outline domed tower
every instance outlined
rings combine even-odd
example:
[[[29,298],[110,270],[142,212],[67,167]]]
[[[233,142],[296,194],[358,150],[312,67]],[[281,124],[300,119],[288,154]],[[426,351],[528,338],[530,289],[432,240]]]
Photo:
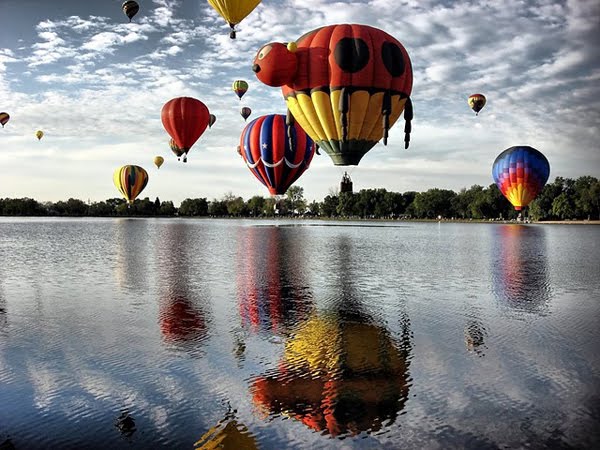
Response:
[[[340,192],[342,193],[347,192],[352,193],[353,191],[353,184],[347,172],[345,172],[342,178],[340,185]]]

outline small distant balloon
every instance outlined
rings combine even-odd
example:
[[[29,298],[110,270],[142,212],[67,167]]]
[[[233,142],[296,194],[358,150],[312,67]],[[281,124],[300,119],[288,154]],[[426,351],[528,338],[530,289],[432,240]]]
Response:
[[[214,114],[210,114],[209,119],[209,128],[213,127],[212,126],[216,121],[216,116]]]
[[[9,121],[10,117],[10,116],[8,113],[4,112],[0,112],[0,123],[4,129],[5,124]]]
[[[247,107],[243,107],[241,110],[241,114],[245,121],[247,120],[247,119],[251,114],[251,108]]]
[[[494,181],[502,193],[510,202],[514,207],[518,211],[527,206],[542,190],[549,177],[550,171],[550,166],[548,161],[542,153],[535,149],[529,146],[514,146],[503,151],[496,159],[493,164],[492,170],[492,174]]]
[[[36,130],[35,136],[36,136],[38,140],[42,140],[40,139],[44,136],[44,132],[40,130],[38,130],[37,132]]]
[[[242,80],[237,80],[233,82],[232,87],[233,90],[239,98],[240,100],[247,91],[248,89],[248,84],[246,81]]]
[[[122,5],[122,9],[126,16],[128,17],[130,22],[131,22],[132,18],[138,13],[139,9],[139,5],[136,1],[132,0],[127,0],[129,1],[125,1]]]
[[[468,99],[468,103],[471,109],[476,112],[477,116],[480,110],[485,106],[486,102],[486,97],[482,94],[472,94],[474,95],[470,95]]]
[[[148,175],[145,169],[139,166],[133,165],[125,165],[115,170],[113,177],[114,184],[130,205],[143,190],[146,186],[148,182]]]
[[[156,156],[153,161],[157,168],[160,169],[160,168],[164,162],[164,158],[161,156]]]
[[[169,144],[169,146],[172,152],[177,156],[178,160],[180,160],[181,156],[185,153],[181,148],[177,146],[176,142],[172,139],[170,139]]]

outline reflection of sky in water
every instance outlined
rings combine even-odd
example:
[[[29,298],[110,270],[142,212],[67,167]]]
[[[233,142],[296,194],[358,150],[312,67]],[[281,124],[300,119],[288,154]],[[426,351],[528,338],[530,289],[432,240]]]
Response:
[[[552,287],[540,307],[509,315],[499,295],[505,275],[495,266],[503,239],[496,224],[421,224],[387,227],[295,227],[249,239],[251,221],[156,219],[138,221],[147,272],[123,283],[116,277],[118,220],[0,219],[1,248],[5,262],[0,269],[0,296],[6,308],[4,330],[0,335],[0,442],[9,435],[16,448],[189,448],[211,429],[216,435],[232,422],[245,427],[260,448],[450,448],[591,446],[598,442],[600,355],[597,347],[600,281],[597,276],[599,228],[544,227],[542,243],[536,247],[545,263],[542,283]],[[239,272],[248,269],[239,252],[262,260],[263,251],[279,239],[291,252],[279,251],[278,269],[266,271],[290,290],[276,289],[283,299],[307,298],[308,311],[283,307],[277,319],[285,331],[282,335],[267,327],[255,332],[242,326]],[[185,300],[177,325],[176,339],[166,338],[160,321],[180,298]],[[124,409],[135,419],[136,432],[126,439],[113,424]],[[237,337],[241,334],[245,345],[243,361],[235,354]],[[299,404],[290,392],[293,387],[311,401]],[[262,381],[265,398],[262,402],[254,398]],[[522,317],[536,317],[524,325]],[[508,304],[512,313],[521,310]]]

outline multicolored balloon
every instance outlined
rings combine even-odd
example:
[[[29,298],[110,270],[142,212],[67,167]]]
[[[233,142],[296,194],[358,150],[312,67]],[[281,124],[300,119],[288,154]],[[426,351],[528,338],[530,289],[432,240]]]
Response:
[[[38,140],[42,140],[40,139],[44,136],[44,132],[40,130],[38,130],[37,132],[36,130],[35,136],[36,136]]]
[[[411,62],[408,53],[399,41],[382,30],[365,25],[342,24],[326,26],[309,32],[290,44],[272,43],[262,47],[254,58],[253,70],[260,81],[270,86],[282,86],[282,92],[288,108],[301,126],[316,143],[329,154],[335,165],[357,165],[363,156],[382,139],[386,146],[389,129],[404,111],[405,125],[405,148],[408,148],[413,114],[410,97],[413,81]]]
[[[164,162],[164,158],[161,156],[155,156],[153,160],[154,163],[159,170],[160,168]]]
[[[130,0],[126,1],[122,4],[122,9],[126,16],[129,18],[129,22],[131,22],[132,18],[138,13],[139,9],[139,5],[136,1]]]
[[[231,29],[230,34],[231,39],[236,39],[236,33],[235,26],[254,10],[261,0],[208,0],[208,2],[227,22]]]
[[[284,115],[270,114],[255,119],[244,128],[240,138],[240,148],[241,154],[248,167],[258,180],[267,187],[271,195],[283,195],[287,190],[305,171],[309,166],[315,151],[315,144],[303,130],[298,123],[291,123]]]
[[[209,117],[209,123],[208,125],[210,129],[214,124],[216,121],[216,116],[214,114],[210,114]]]
[[[210,118],[210,114],[206,105],[199,100],[189,97],[179,97],[169,100],[163,107],[161,113],[161,118],[163,126],[179,148],[183,151],[184,156],[183,161],[187,162],[187,154],[190,149],[204,132],[208,126]]]
[[[113,181],[116,187],[127,201],[128,203],[132,204],[137,197],[143,190],[146,186],[148,182],[148,174],[142,167],[135,165],[125,165],[115,170],[113,177]]]
[[[233,90],[239,98],[240,100],[247,91],[248,89],[248,84],[246,81],[242,80],[237,80],[233,82],[232,87]]]
[[[0,123],[4,129],[5,124],[9,122],[10,116],[8,113],[4,112],[0,112]]]
[[[548,161],[542,153],[535,149],[529,146],[515,146],[505,150],[495,159],[492,169],[492,174],[494,181],[502,193],[511,203],[517,211],[528,205],[541,191],[549,177],[550,171],[550,166]]]
[[[247,107],[243,107],[240,112],[241,116],[244,118],[245,122],[249,116],[250,116],[252,111],[251,108]]]
[[[482,94],[473,94],[468,97],[468,103],[471,109],[476,112],[476,115],[478,115],[479,111],[485,106],[486,102],[486,97]]]

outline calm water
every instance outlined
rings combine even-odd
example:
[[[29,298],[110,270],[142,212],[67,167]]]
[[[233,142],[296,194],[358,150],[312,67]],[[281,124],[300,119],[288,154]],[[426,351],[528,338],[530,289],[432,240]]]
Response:
[[[600,444],[600,227],[595,226],[186,220],[180,219],[20,219],[0,218],[0,443],[10,448],[194,448],[219,442],[233,449],[374,448],[590,448]]]

